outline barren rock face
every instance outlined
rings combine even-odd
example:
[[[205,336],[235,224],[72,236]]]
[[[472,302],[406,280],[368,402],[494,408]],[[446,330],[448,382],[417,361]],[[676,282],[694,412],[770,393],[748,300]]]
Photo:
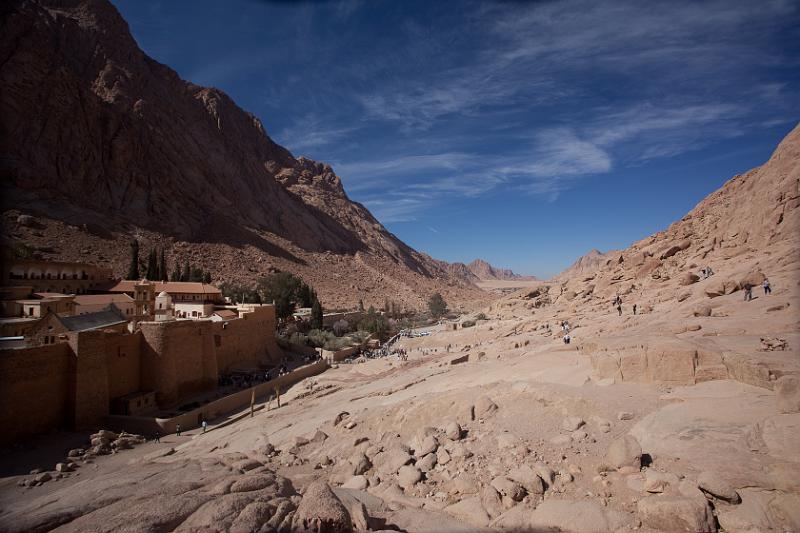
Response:
[[[441,291],[448,302],[480,301],[487,296],[470,283],[450,274],[445,265],[410,248],[383,227],[367,209],[349,199],[331,166],[295,156],[268,137],[262,124],[218,89],[201,87],[180,79],[170,68],[151,59],[138,48],[124,20],[110,3],[67,1],[15,2],[3,13],[5,30],[0,38],[0,48],[6,52],[0,79],[0,152],[4,153],[3,212],[4,233],[46,252],[46,258],[84,261],[112,267],[119,276],[125,275],[129,240],[136,234],[145,250],[152,245],[165,246],[172,262],[189,260],[214,274],[216,280],[242,280],[277,269],[292,271],[312,283],[329,306],[357,305],[358,291],[342,291],[342,287],[359,287],[367,304],[382,305],[385,296],[417,308],[425,303],[413,288]],[[332,284],[330,270],[335,269],[339,280]]]

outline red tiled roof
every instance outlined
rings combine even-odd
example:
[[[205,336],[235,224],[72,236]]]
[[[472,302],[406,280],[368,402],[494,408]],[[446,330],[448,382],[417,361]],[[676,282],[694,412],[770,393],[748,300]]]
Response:
[[[223,310],[218,310],[213,313],[214,314],[222,318],[228,319],[233,318],[238,318],[238,313],[232,310],[226,309],[221,309]]]
[[[76,295],[74,301],[78,305],[107,305],[111,303],[131,303],[135,300],[128,295],[123,293],[124,294],[110,294]]]
[[[196,282],[154,282],[155,290],[156,295],[163,291],[172,294],[206,294],[221,295],[221,290],[213,285]],[[139,282],[132,280],[123,280],[118,282],[107,291],[114,293],[130,293],[134,292],[134,286]]]

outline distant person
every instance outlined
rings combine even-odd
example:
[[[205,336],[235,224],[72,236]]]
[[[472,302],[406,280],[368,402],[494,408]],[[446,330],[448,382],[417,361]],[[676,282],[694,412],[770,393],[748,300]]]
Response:
[[[564,344],[569,345],[571,340],[571,338],[569,334],[565,334],[567,335],[564,335],[563,340]]]
[[[637,313],[637,304],[633,304],[632,311],[633,309],[633,315],[636,315]]]
[[[762,285],[763,287],[765,296],[769,294],[771,294],[771,285],[768,279],[766,278],[765,278]]]
[[[622,316],[622,308],[621,303],[618,303],[617,305],[618,315],[621,316]]]
[[[176,436],[180,437],[181,435],[181,426],[182,425],[178,424],[176,426]]]
[[[202,431],[204,434],[207,430],[207,428],[208,424],[206,420],[203,420],[201,426],[202,424]]]
[[[156,443],[160,443],[160,431],[157,430],[155,433],[154,440]]]
[[[744,301],[751,301],[752,299],[752,286],[750,283],[746,283],[744,287]]]

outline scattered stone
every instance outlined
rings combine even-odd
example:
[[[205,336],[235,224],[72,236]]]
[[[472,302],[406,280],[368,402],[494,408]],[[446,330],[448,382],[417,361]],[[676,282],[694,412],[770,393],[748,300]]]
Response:
[[[450,462],[451,458],[450,454],[449,454],[445,448],[441,447],[436,452],[437,463],[441,465],[445,465]]]
[[[704,471],[699,475],[697,484],[698,488],[706,494],[733,504],[737,504],[741,502],[741,498],[734,488],[724,479],[716,473],[708,471]]]
[[[632,420],[635,416],[632,412],[622,411],[617,414],[617,418],[622,421]]]
[[[348,421],[343,427],[348,430],[355,428],[357,424],[355,421]]]
[[[365,490],[369,485],[367,477],[363,475],[355,475],[342,485],[343,488],[353,489],[358,490]]]
[[[63,463],[57,463],[55,466],[55,470],[60,473],[68,472],[72,471],[72,468],[67,465],[69,464]]]
[[[468,498],[444,508],[445,512],[465,522],[481,527],[487,526],[491,518],[484,509],[479,496]]]
[[[451,421],[445,426],[444,431],[445,436],[449,439],[454,441],[462,439],[462,429],[457,421]]]
[[[68,452],[67,457],[70,458],[82,457],[85,453],[84,449],[80,448],[75,448],[77,449],[72,449]]]
[[[428,472],[432,470],[437,463],[437,455],[434,453],[430,453],[426,455],[416,463],[417,467],[423,472]]]
[[[340,423],[345,419],[349,417],[349,412],[343,411],[336,415],[332,425],[336,426]]]
[[[642,452],[641,447],[636,438],[631,435],[626,434],[611,443],[606,453],[605,460],[606,464],[616,469],[628,466],[633,467],[637,469],[641,467],[641,458]]]
[[[309,485],[295,513],[293,520],[295,528],[299,529],[303,528],[311,531],[352,532],[352,522],[348,511],[326,483],[322,481],[315,481]]]
[[[692,312],[693,317],[710,317],[712,314],[712,308],[709,306],[697,306]]]
[[[35,476],[33,480],[34,483],[42,484],[49,481],[53,479],[50,473],[46,472],[43,472],[36,475]]]
[[[579,442],[588,438],[588,434],[584,431],[582,430],[578,430],[571,433],[571,437],[575,442]]]
[[[491,485],[503,496],[507,497],[514,501],[519,502],[525,497],[526,493],[525,489],[518,483],[506,477],[500,476],[495,478],[491,481]]]
[[[403,466],[412,462],[412,456],[404,450],[399,448],[392,448],[386,452],[379,454],[375,457],[376,463],[380,471],[387,474],[395,474]]]
[[[480,500],[482,506],[485,511],[491,518],[495,518],[503,513],[504,509],[501,497],[497,490],[493,486],[489,485],[481,489]]]
[[[365,454],[360,452],[356,452],[348,459],[349,463],[353,466],[352,473],[354,475],[360,475],[366,473],[372,466],[370,461]]]
[[[508,478],[522,485],[527,492],[533,494],[543,494],[545,489],[544,478],[547,482],[548,486],[552,484],[552,471],[546,465],[542,465],[543,467],[540,473],[538,468],[536,473],[529,465],[522,465],[509,471],[507,475]]]
[[[518,443],[518,438],[514,435],[510,433],[505,432],[501,433],[496,437],[498,449],[503,450],[515,447]]]
[[[328,435],[322,431],[321,430],[317,430],[314,435],[309,441],[315,444],[319,444],[323,443],[327,438],[328,440]]]
[[[400,468],[398,472],[398,484],[404,489],[408,489],[412,487],[422,479],[422,472],[416,466],[406,465]]]
[[[773,337],[761,337],[760,342],[761,346],[760,351],[785,351],[788,347],[788,342],[784,339]]]
[[[643,525],[658,531],[666,531],[673,532],[682,531],[696,533],[711,533],[717,531],[713,515],[707,503],[701,502],[694,498],[659,496],[652,496],[638,501],[637,507],[639,517]]]
[[[439,445],[436,437],[432,435],[429,435],[423,439],[419,446],[419,450],[415,450],[415,455],[418,457],[422,457],[428,454],[432,453],[436,451]]]
[[[556,531],[588,533],[606,533],[610,531],[619,531],[626,520],[625,514],[604,507],[598,502],[587,500],[562,500],[548,499],[539,504],[529,516],[529,521],[524,531]]]
[[[496,411],[498,407],[489,397],[484,395],[478,398],[475,403],[473,407],[474,411],[474,416],[478,418],[485,417]]]
[[[700,280],[699,276],[691,272],[686,272],[681,278],[679,282],[680,285],[685,286],[690,285]]]

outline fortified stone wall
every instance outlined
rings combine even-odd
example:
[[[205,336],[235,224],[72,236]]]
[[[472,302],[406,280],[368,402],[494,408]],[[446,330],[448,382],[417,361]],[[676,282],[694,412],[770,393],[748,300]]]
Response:
[[[7,444],[29,435],[67,426],[68,413],[70,409],[69,390],[70,361],[72,353],[68,343],[58,343],[53,345],[0,351],[0,433],[0,443]]]
[[[218,368],[220,373],[224,374],[238,366],[249,367],[265,364],[280,362],[282,354],[275,339],[276,316],[274,307],[269,306],[254,307],[252,312],[244,313],[240,319],[213,323],[214,343]]]
[[[142,390],[141,383],[141,353],[142,336],[140,332],[120,335],[109,334],[106,339],[106,357],[109,386],[109,400]]]
[[[156,401],[161,408],[174,406],[182,400],[192,395],[214,388],[217,380],[217,372],[214,354],[214,343],[212,323],[205,321],[175,321],[173,322],[141,322],[140,326],[143,337],[142,350],[142,389],[156,391]]]

